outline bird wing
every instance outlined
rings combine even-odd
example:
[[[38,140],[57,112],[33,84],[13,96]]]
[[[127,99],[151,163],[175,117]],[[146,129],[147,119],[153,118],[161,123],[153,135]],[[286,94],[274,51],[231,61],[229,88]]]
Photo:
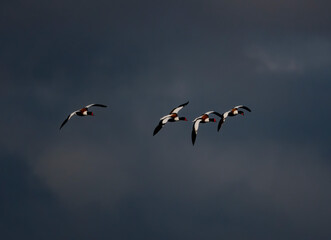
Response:
[[[161,120],[154,130],[153,135],[153,136],[157,134],[161,129],[162,129],[163,125]]]
[[[238,106],[233,107],[236,108],[241,108],[246,110],[250,112],[251,112],[251,108],[250,110],[247,106],[242,105],[238,105]]]
[[[170,113],[170,114],[175,113],[177,114],[179,111],[189,103],[189,101],[185,103],[180,105],[172,110]]]
[[[163,125],[167,123],[169,120],[170,119],[173,117],[171,115],[167,115],[165,116],[160,119]]]
[[[157,134],[162,128],[169,120],[170,118],[171,120],[171,115],[167,115],[161,118],[159,123],[154,130],[153,135],[153,136]]]
[[[197,133],[199,126],[200,121],[201,123],[201,118],[198,118],[194,120],[194,124],[193,125],[191,137],[192,141],[193,146],[194,144],[196,139]]]
[[[196,122],[198,119],[202,119],[202,116],[204,115],[202,115],[198,117],[193,120],[192,122]]]
[[[223,116],[219,113],[215,111],[209,111],[204,114],[207,114],[209,116],[211,114],[217,115],[217,116],[221,117]]]
[[[94,106],[103,107],[108,107],[106,105],[100,104],[90,104],[88,105],[84,108],[89,108]]]
[[[232,111],[228,111],[224,113],[221,115],[221,118],[218,125],[218,129],[217,130],[219,131],[222,125],[225,121],[228,116],[228,114]]]
[[[225,121],[225,119],[226,118],[222,117],[219,122],[217,130],[219,131],[222,125]]]
[[[67,122],[69,120],[75,115],[77,114],[77,111],[75,111],[69,115],[64,121],[61,125],[60,128],[61,129]]]

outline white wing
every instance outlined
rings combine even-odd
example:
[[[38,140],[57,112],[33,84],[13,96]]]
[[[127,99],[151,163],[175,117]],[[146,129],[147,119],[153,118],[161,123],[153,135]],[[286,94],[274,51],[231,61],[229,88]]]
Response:
[[[199,118],[200,120],[203,115],[200,116],[196,118],[191,122],[193,122],[197,121]]]
[[[160,119],[161,120],[163,125],[167,123],[169,120],[170,118],[171,120],[171,116],[169,115],[166,116]]]
[[[170,113],[169,115],[164,116],[161,118],[159,119],[162,120],[163,120],[167,118],[171,118],[171,117]]]
[[[207,114],[209,117],[209,114],[211,114],[215,112],[213,111],[209,111],[204,114]]]
[[[225,120],[228,116],[228,115],[231,111],[232,110],[228,111],[224,113],[223,114],[223,123]]]
[[[65,121],[61,124],[60,129],[67,123],[68,119],[69,120],[75,115],[77,114],[77,111],[76,111],[72,113],[64,120]]]
[[[190,102],[186,102],[186,103],[180,105],[172,110],[170,113],[176,113],[176,114]]]
[[[100,104],[90,104],[86,106],[85,107],[85,108],[89,108],[93,106],[104,107],[108,107],[106,105]]]
[[[68,116],[68,120],[70,120],[75,114],[76,116],[77,111],[80,111],[78,110],[72,113]]]
[[[199,125],[201,121],[201,119],[197,119],[197,121],[196,119],[193,125],[193,126],[195,133],[197,133],[199,126]]]
[[[193,125],[191,136],[193,146],[195,144],[197,133],[199,127],[199,123],[202,121],[201,117],[200,119],[196,119]]]

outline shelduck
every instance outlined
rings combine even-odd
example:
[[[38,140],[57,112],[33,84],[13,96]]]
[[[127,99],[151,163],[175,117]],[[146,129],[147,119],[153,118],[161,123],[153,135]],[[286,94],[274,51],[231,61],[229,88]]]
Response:
[[[191,136],[192,140],[192,144],[194,145],[196,138],[200,122],[201,123],[216,122],[216,119],[214,118],[210,118],[209,115],[212,114],[216,115],[220,117],[222,116],[221,114],[215,111],[209,111],[207,112],[193,120],[194,123],[193,124],[192,132]]]
[[[244,112],[237,109],[239,109],[239,108],[247,110],[249,112],[251,112],[251,108],[250,110],[247,106],[241,105],[239,105],[232,108],[232,109],[222,114],[221,118],[218,125],[218,131],[219,131],[222,125],[225,121],[227,117],[231,117],[235,116],[239,114],[244,116]]]
[[[168,122],[187,121],[186,117],[180,117],[178,116],[178,112],[186,106],[189,102],[189,101],[185,103],[180,105],[172,110],[169,114],[165,116],[160,119],[159,123],[154,130],[153,135],[153,136],[157,134],[167,122]]]
[[[79,116],[86,116],[90,115],[93,116],[93,112],[87,110],[91,107],[107,107],[106,105],[100,104],[90,104],[80,109],[73,112],[66,118],[62,124],[61,123],[60,129],[61,131],[61,129],[68,121],[69,120],[74,116],[76,115]]]

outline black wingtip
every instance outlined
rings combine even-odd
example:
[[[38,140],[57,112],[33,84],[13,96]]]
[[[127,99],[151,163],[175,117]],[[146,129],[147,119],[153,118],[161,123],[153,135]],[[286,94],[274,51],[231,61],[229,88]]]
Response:
[[[249,112],[251,112],[251,109],[246,106],[243,106],[241,107]]]
[[[191,136],[193,146],[194,146],[196,139],[196,134],[194,130],[193,128]]]
[[[160,125],[156,125],[158,126],[154,129],[153,136],[157,134],[161,129],[162,128],[162,124],[158,124]]]
[[[67,123],[70,116],[70,114],[63,122],[61,125],[59,130],[61,130],[63,126]]]
[[[108,107],[106,105],[100,104],[96,104],[93,106],[104,107]]]
[[[60,131],[64,125],[65,124],[62,124],[59,129]]]
[[[222,124],[220,121],[217,128],[218,133],[219,132]]]

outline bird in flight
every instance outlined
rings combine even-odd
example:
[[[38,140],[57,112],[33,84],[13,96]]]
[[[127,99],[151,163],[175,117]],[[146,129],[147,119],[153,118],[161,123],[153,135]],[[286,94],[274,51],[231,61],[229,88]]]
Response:
[[[249,112],[251,112],[251,108],[250,110],[247,106],[241,105],[239,105],[232,108],[232,109],[222,114],[221,118],[218,125],[218,131],[219,131],[222,125],[225,121],[228,116],[233,117],[231,116],[235,116],[239,114],[244,116],[244,112],[240,110],[238,110],[239,108],[247,110]]]
[[[180,105],[172,110],[169,114],[165,116],[160,119],[159,123],[154,130],[153,135],[153,136],[157,134],[167,122],[168,122],[187,121],[186,117],[180,117],[178,116],[178,112],[186,106],[189,102],[189,101],[185,103]]]
[[[107,107],[106,105],[100,104],[90,104],[80,109],[73,112],[66,118],[62,124],[61,123],[60,129],[61,131],[61,129],[68,121],[69,120],[74,116],[76,115],[79,116],[86,116],[90,115],[93,116],[93,112],[87,110],[91,107]]]
[[[209,115],[212,114],[216,115],[220,117],[222,117],[223,116],[219,113],[215,111],[209,111],[207,112],[193,120],[193,127],[191,136],[192,140],[192,144],[194,145],[196,138],[200,122],[201,123],[216,122],[216,119],[214,118],[210,118]]]

